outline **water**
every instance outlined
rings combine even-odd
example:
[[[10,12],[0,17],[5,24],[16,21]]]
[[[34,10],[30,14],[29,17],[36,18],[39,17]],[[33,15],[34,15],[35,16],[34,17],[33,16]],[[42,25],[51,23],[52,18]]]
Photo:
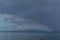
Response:
[[[60,33],[36,33],[24,32],[0,32],[0,40],[60,40]]]

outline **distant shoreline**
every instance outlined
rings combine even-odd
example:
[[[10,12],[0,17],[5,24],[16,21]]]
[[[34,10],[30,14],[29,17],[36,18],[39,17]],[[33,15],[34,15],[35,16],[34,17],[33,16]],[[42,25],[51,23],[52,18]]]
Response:
[[[50,32],[38,31],[0,31],[0,33],[3,32],[16,32],[27,33],[60,33],[60,32]]]

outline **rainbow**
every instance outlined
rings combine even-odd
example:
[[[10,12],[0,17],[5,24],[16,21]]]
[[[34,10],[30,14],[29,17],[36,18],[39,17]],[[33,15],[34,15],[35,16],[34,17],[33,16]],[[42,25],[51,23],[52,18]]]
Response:
[[[10,30],[15,30],[16,31],[16,30],[24,31],[24,30],[29,30],[30,31],[30,30],[49,31],[49,32],[52,32],[52,30],[47,27],[45,25],[43,25],[35,21],[33,21],[23,17],[17,16],[18,15],[0,14],[0,28],[2,28],[1,32],[5,28],[5,30],[11,31]],[[6,28],[5,27],[6,27]]]

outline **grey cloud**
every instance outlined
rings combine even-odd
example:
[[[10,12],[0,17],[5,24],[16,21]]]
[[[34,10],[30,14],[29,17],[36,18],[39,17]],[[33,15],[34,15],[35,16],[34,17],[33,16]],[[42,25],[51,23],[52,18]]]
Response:
[[[0,18],[1,19],[0,22],[0,31],[53,31],[44,25],[40,24],[36,22],[34,22],[31,20],[30,20],[20,17],[12,15],[2,14],[0,14],[1,15]],[[17,20],[16,21],[16,19],[17,19]]]
[[[21,16],[22,14],[22,16],[27,18],[38,22],[42,24],[45,24],[49,26],[49,28],[53,29],[55,31],[59,31],[60,29],[60,19],[59,18],[60,14],[58,13],[60,13],[59,9],[60,11],[60,7],[59,2],[60,4],[59,0],[0,0],[0,13],[4,13],[5,15],[5,13],[9,14],[13,14],[20,15]]]

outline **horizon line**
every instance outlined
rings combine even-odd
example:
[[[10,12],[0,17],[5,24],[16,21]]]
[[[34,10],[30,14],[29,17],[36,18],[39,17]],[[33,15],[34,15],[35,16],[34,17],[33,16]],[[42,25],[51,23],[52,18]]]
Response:
[[[32,33],[60,33],[60,32],[55,32],[43,31],[0,31],[1,32],[21,32]]]

